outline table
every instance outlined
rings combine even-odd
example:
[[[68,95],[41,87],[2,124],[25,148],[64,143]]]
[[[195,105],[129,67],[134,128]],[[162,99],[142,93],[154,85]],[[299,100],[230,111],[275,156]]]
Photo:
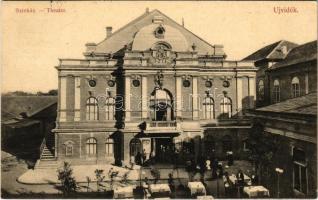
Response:
[[[165,197],[170,196],[171,191],[169,185],[167,184],[150,184],[149,186],[149,190],[153,198],[154,197]]]
[[[266,187],[260,186],[246,186],[248,187],[244,187],[243,192],[247,194],[249,198],[250,197],[252,198],[257,197],[269,197],[270,195],[268,189],[264,188]]]
[[[237,179],[236,175],[233,174],[229,176],[229,180],[234,184],[237,184]],[[244,175],[244,180],[245,184],[250,185],[251,185],[251,178],[249,177],[245,174]]]
[[[205,196],[197,196],[197,199],[204,200],[212,200],[215,198],[213,196],[209,195]]]
[[[115,189],[114,190],[114,196],[112,197],[117,198],[121,198],[119,199],[126,198],[133,198],[133,192],[134,186],[127,186],[125,187],[118,187]]]
[[[188,186],[190,190],[191,194],[191,195],[198,194],[202,195],[206,195],[206,191],[205,186],[201,183],[203,182],[188,182]]]

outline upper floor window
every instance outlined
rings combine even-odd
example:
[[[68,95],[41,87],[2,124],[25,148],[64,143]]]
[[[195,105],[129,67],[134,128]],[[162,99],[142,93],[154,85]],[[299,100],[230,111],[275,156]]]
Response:
[[[206,97],[203,102],[203,119],[214,119],[214,101],[212,97]]]
[[[263,100],[264,98],[264,81],[262,80],[260,80],[258,84],[258,98],[259,100]]]
[[[275,103],[280,102],[280,84],[278,80],[277,79],[275,80],[274,81],[273,95],[273,99]]]
[[[108,97],[106,100],[105,104],[105,108],[106,120],[114,120],[115,118],[115,99],[111,97]]]
[[[229,118],[231,117],[232,113],[232,102],[230,98],[226,97],[224,97],[221,101],[221,111],[222,117]]]
[[[88,156],[94,156],[96,155],[97,143],[96,139],[94,138],[89,138],[86,142],[86,152]]]
[[[293,99],[295,97],[299,97],[300,95],[300,87],[299,78],[297,77],[293,77],[292,82],[292,95]]]
[[[89,97],[87,100],[86,105],[86,120],[98,120],[98,104],[97,99],[93,97]]]
[[[106,155],[113,155],[114,153],[114,140],[110,138],[107,138],[105,144],[106,148],[105,151]]]
[[[150,105],[152,120],[155,121],[169,121],[172,119],[173,119],[172,103],[171,98],[169,94],[166,90],[159,89],[155,89],[155,90],[150,98]]]

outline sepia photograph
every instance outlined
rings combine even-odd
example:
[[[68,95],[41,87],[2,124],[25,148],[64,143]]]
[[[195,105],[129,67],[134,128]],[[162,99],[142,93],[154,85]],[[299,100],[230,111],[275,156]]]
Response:
[[[205,199],[288,198],[317,199],[317,1],[2,1],[1,7],[1,198],[6,199],[71,199]]]

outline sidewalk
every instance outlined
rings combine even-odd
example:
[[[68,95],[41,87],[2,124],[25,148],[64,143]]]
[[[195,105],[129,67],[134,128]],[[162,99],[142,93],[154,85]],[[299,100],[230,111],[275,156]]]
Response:
[[[95,170],[100,169],[104,170],[105,182],[109,181],[108,173],[111,168],[115,171],[119,172],[117,176],[113,179],[116,181],[121,181],[127,172],[127,179],[131,181],[138,181],[147,177],[149,181],[155,179],[152,175],[149,167],[144,168],[140,169],[129,169],[115,166],[111,165],[104,164],[102,165],[75,165],[70,167],[73,169],[73,175],[78,183],[87,183],[87,177],[89,177],[93,183],[96,181]],[[18,182],[28,184],[54,184],[60,182],[57,178],[57,169],[30,169],[18,178]],[[170,172],[172,174],[174,179],[189,179],[189,173],[183,168],[174,169],[172,168],[159,168],[160,174],[160,180],[168,180]],[[236,173],[239,168],[245,171],[250,167],[243,161],[236,161],[234,165],[224,170],[230,173]],[[205,174],[205,179],[211,178],[211,171],[207,171]],[[194,180],[200,180],[200,174],[196,173],[194,177],[193,176]]]

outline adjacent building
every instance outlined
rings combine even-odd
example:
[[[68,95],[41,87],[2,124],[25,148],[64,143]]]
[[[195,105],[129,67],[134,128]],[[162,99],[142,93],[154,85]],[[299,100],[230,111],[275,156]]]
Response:
[[[316,197],[317,187],[317,41],[313,41],[302,45],[296,45],[292,43],[283,41],[274,44],[274,52],[283,47],[280,46],[287,46],[286,55],[274,62],[272,60],[265,63],[261,66],[258,75],[258,90],[257,97],[259,105],[268,105],[254,110],[250,110],[248,115],[252,117],[254,126],[262,127],[260,130],[266,135],[271,135],[273,140],[279,144],[273,157],[271,166],[268,166],[267,173],[263,172],[262,182],[273,191],[273,196],[277,195],[278,190],[273,181],[277,182],[277,175],[275,171],[277,167],[285,170],[281,176],[280,187],[281,197]],[[263,51],[262,49],[257,52]],[[254,57],[250,56],[246,58]]]
[[[256,97],[256,68],[252,61],[227,61],[222,45],[212,45],[207,42],[170,18],[157,10],[148,11],[113,33],[111,27],[106,27],[106,38],[98,43],[87,43],[83,59],[60,59],[60,63],[57,67],[59,84],[58,111],[56,127],[53,131],[54,140],[50,146],[54,147],[53,155],[57,161],[67,160],[73,164],[110,163],[122,164],[131,162],[138,152],[146,155],[147,159],[153,158],[158,162],[172,162],[172,155],[177,154],[178,162],[182,163],[191,158],[196,160],[199,155],[224,157],[227,151],[233,151],[235,157],[244,156],[244,145],[251,123],[245,116],[245,110],[254,108]]]

